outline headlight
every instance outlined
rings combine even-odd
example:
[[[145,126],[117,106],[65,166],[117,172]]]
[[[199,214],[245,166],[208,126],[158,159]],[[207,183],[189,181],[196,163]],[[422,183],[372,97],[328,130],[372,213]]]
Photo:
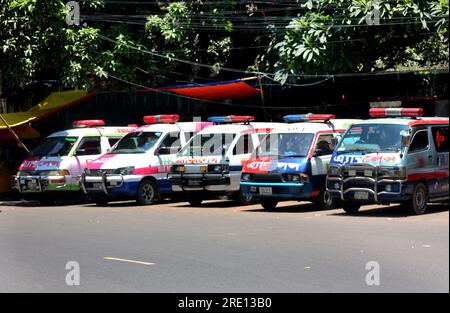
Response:
[[[213,165],[208,165],[208,172],[211,173],[225,173],[229,171],[229,167],[228,165],[220,164],[216,165],[217,164]]]
[[[328,176],[340,176],[341,174],[341,172],[340,167],[332,166],[331,165],[328,169]]]
[[[134,171],[135,167],[133,166],[128,167],[119,168],[116,170],[116,174],[125,175],[132,175]]]
[[[301,173],[299,174],[283,174],[283,180],[287,182],[294,182],[301,183],[305,183],[309,181],[309,177],[307,174]]]
[[[49,171],[41,172],[42,177],[43,176],[69,176],[70,174],[71,173],[67,170],[51,170],[53,171]]]
[[[406,168],[404,167],[381,167],[380,166],[379,171],[380,176],[385,177],[383,178],[402,179],[406,179]]]
[[[253,177],[253,175],[249,173],[243,173],[241,177],[241,181],[251,181]]]
[[[185,166],[183,165],[173,165],[172,170],[173,173],[184,173],[185,171]]]

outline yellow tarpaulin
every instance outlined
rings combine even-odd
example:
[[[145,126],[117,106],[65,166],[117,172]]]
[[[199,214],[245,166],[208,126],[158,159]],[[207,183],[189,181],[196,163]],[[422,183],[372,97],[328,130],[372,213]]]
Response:
[[[48,115],[82,102],[93,95],[81,90],[70,90],[72,91],[56,92],[52,93],[37,105],[25,112],[10,113],[2,114],[3,117],[9,125],[11,127],[15,127],[30,122],[38,120]],[[8,127],[0,120],[0,130]]]

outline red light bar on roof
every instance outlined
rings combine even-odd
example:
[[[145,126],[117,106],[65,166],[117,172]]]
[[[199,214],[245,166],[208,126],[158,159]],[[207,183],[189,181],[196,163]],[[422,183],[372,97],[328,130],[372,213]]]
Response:
[[[421,108],[373,108],[369,110],[370,117],[419,117],[423,116],[424,112],[425,111]]]
[[[147,124],[166,123],[168,123],[169,124],[178,122],[180,119],[179,115],[175,114],[172,114],[168,115],[162,115],[144,116],[143,121]]]
[[[86,128],[100,126],[104,126],[105,124],[106,123],[102,120],[78,120],[73,122],[73,127],[76,128]]]

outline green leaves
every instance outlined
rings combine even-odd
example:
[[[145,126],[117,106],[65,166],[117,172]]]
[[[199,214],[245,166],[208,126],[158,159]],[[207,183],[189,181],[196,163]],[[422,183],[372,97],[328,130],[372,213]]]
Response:
[[[275,72],[275,79],[282,83],[293,80],[299,75],[321,73],[347,73],[355,71],[366,72],[391,69],[407,65],[412,67],[429,66],[448,66],[448,61],[438,55],[448,56],[448,1],[444,0],[427,1],[407,0],[393,2],[388,0],[355,0],[351,1],[335,0],[309,0],[300,5],[305,10],[297,17],[292,19],[284,33],[273,33],[270,39],[270,45],[264,55],[259,55],[264,71]],[[372,24],[368,24],[368,18],[380,18]]]

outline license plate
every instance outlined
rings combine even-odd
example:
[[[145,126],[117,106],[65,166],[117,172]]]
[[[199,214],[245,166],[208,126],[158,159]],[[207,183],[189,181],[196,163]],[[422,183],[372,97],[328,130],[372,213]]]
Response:
[[[273,194],[272,187],[260,187],[259,189],[259,193],[262,195],[271,195]]]
[[[349,176],[356,176],[356,170],[349,170],[348,173]]]
[[[368,192],[360,191],[356,192],[355,191],[354,198],[357,200],[368,200]]]
[[[93,186],[95,189],[102,189],[102,184],[100,183],[94,183]]]
[[[189,186],[198,186],[202,183],[199,181],[189,180],[188,183]]]
[[[37,180],[35,179],[31,179],[30,183],[34,185],[38,184],[37,183]]]

